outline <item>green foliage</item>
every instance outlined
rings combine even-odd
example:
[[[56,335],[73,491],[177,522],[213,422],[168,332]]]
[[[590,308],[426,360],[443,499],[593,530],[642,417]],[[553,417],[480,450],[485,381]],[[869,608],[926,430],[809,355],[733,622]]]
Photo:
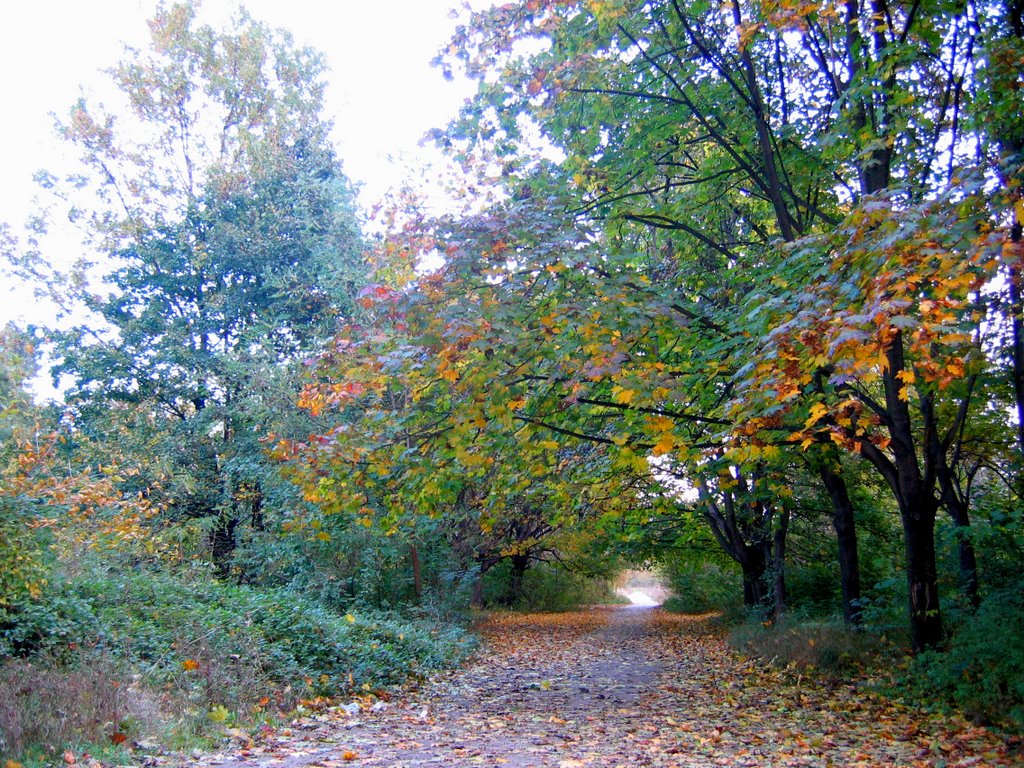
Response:
[[[5,607],[0,607],[0,659],[7,657],[31,657],[43,654],[53,657],[63,657],[76,646],[87,642],[97,633],[96,619],[89,601],[83,598],[64,582],[57,580],[36,598],[26,597]]]
[[[539,563],[528,569],[523,577],[521,596],[509,607],[516,610],[550,612],[574,610],[585,606],[610,603],[615,600],[609,578],[575,572],[557,563]],[[502,603],[504,596],[508,593],[511,576],[511,563],[507,559],[489,570],[484,578],[484,605],[497,605]]]
[[[919,655],[907,673],[906,682],[913,695],[932,702],[937,696],[980,722],[997,724],[1019,733],[1024,727],[1024,621],[1024,594],[1019,585],[1013,588],[995,591],[985,597],[976,613],[958,627],[948,650],[935,650]]]
[[[178,577],[154,573],[109,573],[81,578],[72,585],[76,594],[90,603],[96,619],[96,642],[108,651],[144,668],[148,678],[198,695],[206,705],[220,704],[233,709],[255,697],[281,695],[284,690],[336,695],[356,688],[389,685],[458,660],[471,646],[461,629],[403,620],[384,613],[341,614],[289,590],[225,585],[195,572]]]
[[[692,556],[667,558],[659,568],[666,580],[667,585],[673,594],[664,604],[666,609],[677,612],[695,614],[736,608],[742,601],[742,583],[736,568],[723,564],[719,558],[703,558]]]
[[[74,188],[71,220],[81,227],[96,263],[58,273],[41,230],[31,234],[27,252],[11,259],[13,266],[75,318],[76,326],[49,330],[56,363],[51,373],[69,383],[66,397],[74,424],[67,456],[69,466],[107,466],[121,496],[146,502],[149,533],[168,521],[206,520],[206,549],[222,576],[228,576],[239,529],[263,527],[274,514],[302,503],[265,455],[267,434],[305,434],[308,430],[293,402],[302,358],[320,348],[341,321],[352,321],[366,270],[353,190],[329,141],[330,123],[323,113],[324,67],[321,55],[240,11],[221,29],[204,24],[198,3],[159,5],[149,25],[149,47],[131,51],[108,72],[115,89],[104,105],[78,101],[59,128],[79,156],[81,168],[67,179],[46,178],[57,200]]]
[[[48,441],[38,435],[41,412],[32,403],[27,384],[36,371],[36,355],[31,334],[9,323],[0,329],[0,565],[0,622],[4,621],[4,614],[12,610],[14,604],[39,594],[46,582],[48,569],[41,536],[30,528],[39,510],[39,500],[35,492],[38,471],[45,465]]]
[[[892,651],[884,636],[868,632],[855,632],[835,622],[802,621],[785,620],[766,626],[757,621],[748,621],[735,626],[730,634],[729,641],[731,645],[746,654],[758,657],[783,667],[791,665],[801,669],[813,669],[833,677],[848,677],[877,662],[883,652]]]
[[[294,520],[282,530],[247,531],[241,536],[234,560],[234,571],[241,582],[257,588],[288,588],[335,609],[346,610],[352,606],[374,610],[416,610],[432,616],[454,619],[466,611],[469,603],[469,587],[441,527],[430,521],[422,521],[413,529],[396,531],[387,536],[378,529],[358,524],[346,515],[315,516],[311,519]],[[419,573],[419,595],[416,590],[417,564]]]

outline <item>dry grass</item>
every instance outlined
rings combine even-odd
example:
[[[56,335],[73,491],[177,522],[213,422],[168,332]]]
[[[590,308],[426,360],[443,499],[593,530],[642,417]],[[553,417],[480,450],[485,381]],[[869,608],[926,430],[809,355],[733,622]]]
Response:
[[[729,639],[731,645],[746,654],[759,657],[779,666],[793,666],[799,669],[814,669],[831,676],[846,677],[872,664],[888,646],[885,640],[869,632],[853,632],[838,624],[813,622],[798,623],[781,623],[766,627],[759,625],[744,625],[733,630]]]
[[[120,676],[107,661],[100,659],[79,660],[75,665],[56,667],[45,662],[36,662],[20,659],[10,659],[0,665],[0,729],[0,754],[6,759],[14,759],[31,749],[53,751],[67,744],[83,741],[106,743],[120,740],[126,721],[131,718],[129,702],[131,698],[129,682]]]

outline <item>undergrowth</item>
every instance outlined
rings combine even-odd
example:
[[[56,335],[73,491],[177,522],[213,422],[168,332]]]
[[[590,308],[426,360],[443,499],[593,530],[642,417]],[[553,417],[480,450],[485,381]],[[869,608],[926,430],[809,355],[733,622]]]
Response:
[[[200,571],[180,574],[111,571],[86,572],[55,587],[47,598],[13,608],[0,624],[0,690],[16,692],[0,703],[0,762],[33,750],[51,751],[74,741],[117,742],[129,731],[159,733],[162,739],[184,741],[227,726],[251,725],[288,711],[307,698],[370,692],[457,662],[473,648],[472,638],[460,626],[407,618],[391,612],[363,610],[342,613],[287,589],[255,589],[218,582]],[[144,699],[156,704],[147,712],[133,712],[131,704]]]
[[[869,631],[853,632],[838,622],[785,620],[765,626],[759,622],[747,621],[734,627],[729,636],[729,644],[746,655],[758,657],[782,667],[790,666],[803,670],[815,670],[829,677],[843,678],[854,675],[875,664],[882,654],[892,647],[885,637]]]
[[[991,592],[972,616],[967,617],[957,626],[949,648],[922,653],[913,661],[903,682],[912,697],[930,703],[937,701],[957,708],[978,723],[997,726],[1017,734],[1024,733],[1024,610],[1024,595],[1017,587]]]

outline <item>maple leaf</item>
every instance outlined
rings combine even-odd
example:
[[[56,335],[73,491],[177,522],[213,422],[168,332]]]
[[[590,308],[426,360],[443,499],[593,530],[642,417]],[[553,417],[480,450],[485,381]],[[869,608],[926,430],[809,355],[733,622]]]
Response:
[[[656,444],[653,446],[652,451],[653,455],[660,456],[671,452],[675,446],[675,436],[670,432],[661,434]]]
[[[621,404],[630,405],[638,393],[634,390],[617,385],[612,388],[612,398],[614,402]]]
[[[805,427],[809,428],[821,420],[828,413],[828,408],[823,403],[817,402],[812,405],[809,416],[805,422]]]

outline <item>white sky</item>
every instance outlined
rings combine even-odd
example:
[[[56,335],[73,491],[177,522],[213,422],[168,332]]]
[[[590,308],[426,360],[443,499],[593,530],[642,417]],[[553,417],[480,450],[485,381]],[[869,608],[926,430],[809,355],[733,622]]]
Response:
[[[387,159],[394,156],[413,166],[430,152],[417,146],[426,130],[444,125],[471,90],[469,83],[449,83],[428,63],[446,42],[456,23],[448,11],[461,0],[248,0],[243,3],[256,19],[291,31],[298,45],[310,45],[326,54],[330,70],[328,74],[327,112],[334,122],[337,148],[350,178],[364,185],[362,201],[367,206],[400,181],[403,171]],[[6,115],[0,123],[0,220],[18,229],[31,209],[34,186],[31,180],[34,171],[53,166],[62,149],[53,132],[51,111],[63,115],[85,87],[105,80],[99,71],[120,59],[123,42],[145,48],[146,24],[156,0],[10,0],[0,10],[0,100]],[[0,324],[10,319],[34,321],[44,320],[26,291],[16,291],[0,290]],[[226,16],[239,4],[234,0],[204,0],[201,18]]]

